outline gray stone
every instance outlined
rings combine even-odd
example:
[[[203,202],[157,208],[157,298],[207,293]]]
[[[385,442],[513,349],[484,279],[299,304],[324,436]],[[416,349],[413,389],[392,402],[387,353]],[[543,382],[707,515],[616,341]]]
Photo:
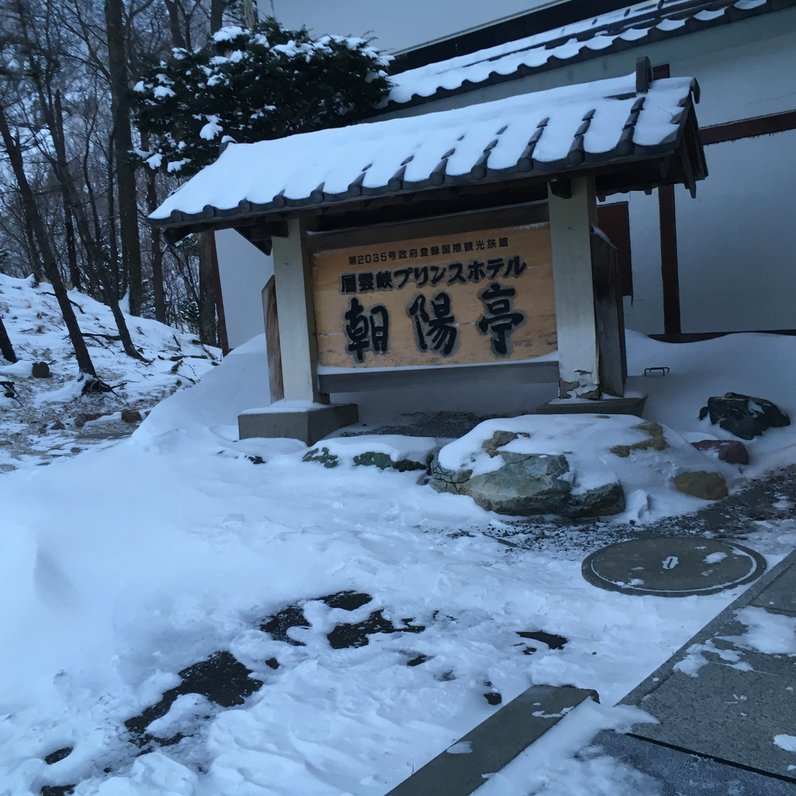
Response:
[[[431,486],[438,491],[469,495],[480,507],[503,514],[525,516],[544,514],[555,514],[572,517],[616,514],[624,510],[624,493],[620,484],[613,483],[573,496],[571,482],[564,477],[570,471],[565,455],[515,453],[506,451],[496,451],[504,463],[499,469],[473,477],[471,470],[451,470],[442,466],[436,456],[430,466]],[[494,447],[495,435],[483,445],[489,451],[488,444]]]
[[[727,496],[728,492],[725,480],[719,473],[703,471],[694,471],[677,474],[673,480],[675,488],[682,493],[702,499],[709,500],[718,500]]]
[[[782,427],[790,425],[790,418],[772,402],[762,398],[729,392],[720,397],[715,396],[708,399],[707,405],[700,410],[699,419],[703,419],[708,415],[712,424],[718,423],[720,427],[741,438],[748,440],[760,435],[770,428]]]
[[[51,374],[50,369],[48,363],[44,362],[35,362],[32,366],[31,376],[35,378],[50,378]]]
[[[394,469],[400,472],[404,472],[416,470],[428,470],[428,465],[424,463],[409,459],[401,459],[397,461],[393,461],[388,454],[382,452],[370,451],[366,451],[353,457],[353,464],[359,466],[371,466],[376,467],[381,470],[390,469]]]
[[[356,423],[358,419],[358,410],[355,404],[342,404],[313,407],[305,410],[293,411],[249,411],[238,416],[239,439],[256,438],[292,438],[299,439],[307,445],[311,445],[339,428]]]
[[[567,686],[534,685],[507,704],[388,793],[388,796],[430,796],[435,793],[450,796],[467,796],[484,784],[484,775],[498,771],[565,717],[572,710],[588,699],[597,699],[596,692]],[[568,720],[575,721],[574,714]]]
[[[716,455],[719,460],[732,464],[741,465],[747,465],[749,462],[749,454],[745,445],[737,440],[701,440],[692,443],[693,447],[703,452]]]

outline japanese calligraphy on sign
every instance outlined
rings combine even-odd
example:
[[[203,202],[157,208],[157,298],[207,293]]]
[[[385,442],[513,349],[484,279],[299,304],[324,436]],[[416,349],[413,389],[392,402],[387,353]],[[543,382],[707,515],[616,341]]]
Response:
[[[531,359],[556,350],[556,333],[549,231],[546,223],[454,234],[350,248],[317,251],[313,256],[313,278],[319,365],[335,367],[389,367],[479,363]]]

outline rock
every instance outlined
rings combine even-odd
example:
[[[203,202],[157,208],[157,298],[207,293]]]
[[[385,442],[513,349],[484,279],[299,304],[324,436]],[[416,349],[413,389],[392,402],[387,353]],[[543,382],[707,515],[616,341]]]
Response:
[[[715,454],[719,460],[732,464],[741,465],[745,465],[749,463],[749,455],[746,446],[741,442],[734,440],[701,440],[699,441],[690,443],[697,449],[710,454]]]
[[[84,427],[85,423],[98,419],[104,415],[101,413],[91,413],[81,412],[76,415],[74,419],[74,426],[79,429]]]
[[[400,472],[405,472],[415,470],[428,470],[428,465],[424,463],[405,458],[395,461],[387,453],[374,451],[366,451],[353,457],[353,464],[359,466],[374,466],[381,470],[390,469],[394,469]]]
[[[496,451],[505,463],[495,471],[473,476],[471,470],[449,470],[441,465],[437,455],[431,463],[431,486],[438,491],[469,495],[483,508],[503,514],[526,516],[548,513],[571,517],[590,516],[619,513],[624,510],[624,493],[620,484],[614,483],[573,495],[568,463],[564,455],[532,454]],[[494,442],[494,435],[484,446]]]
[[[141,422],[143,418],[141,414],[138,410],[126,408],[121,411],[121,420],[128,424],[136,424]]]
[[[708,416],[712,424],[718,423],[720,427],[740,438],[748,440],[761,435],[770,428],[782,427],[790,425],[790,418],[774,404],[766,399],[730,392],[722,396],[709,398],[706,406],[701,409],[699,415],[700,420]]]
[[[486,453],[492,458],[498,455],[498,449],[521,437],[529,438],[530,434],[519,432],[512,432],[496,430],[490,439],[485,441],[482,446]]]
[[[685,494],[706,500],[717,500],[725,497],[729,494],[723,477],[718,472],[694,471],[681,473],[673,478],[673,482],[677,490]]]
[[[333,468],[339,465],[339,457],[329,451],[329,448],[324,446],[320,448],[314,448],[309,451],[303,456],[302,461],[307,462],[317,462],[321,464],[326,468]]]
[[[35,378],[50,378],[51,374],[49,366],[46,362],[35,362],[32,366],[31,376]]]
[[[51,425],[51,430],[64,430],[65,426],[63,422],[59,420],[57,420]]]
[[[659,452],[668,449],[668,444],[664,436],[662,427],[658,423],[647,421],[638,424],[634,427],[648,434],[648,439],[629,445],[617,445],[611,448],[611,453],[620,457],[625,458],[629,457],[632,451],[653,450]]]

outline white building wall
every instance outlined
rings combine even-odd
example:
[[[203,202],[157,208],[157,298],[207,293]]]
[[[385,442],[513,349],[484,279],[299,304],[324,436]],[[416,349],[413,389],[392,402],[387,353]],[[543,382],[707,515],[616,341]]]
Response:
[[[273,272],[273,262],[271,257],[265,255],[234,230],[222,230],[215,233],[221,288],[229,348],[233,348],[263,332],[263,319],[262,290]]]
[[[714,145],[708,148],[710,176],[699,188],[697,199],[692,201],[685,190],[678,188],[676,195],[682,332],[694,332],[796,329],[796,204],[792,198],[796,189],[796,130],[781,134]]]
[[[796,203],[790,201],[796,187],[794,132],[764,138],[705,147],[709,178],[698,185],[696,201],[680,188],[676,191],[682,330],[686,332],[756,329],[796,328],[796,269],[792,264],[792,237],[796,228]],[[792,8],[617,53],[394,112],[387,116],[416,115],[547,88],[626,74],[632,70],[636,56],[648,55],[654,64],[669,63],[672,75],[696,75],[702,89],[702,102],[696,107],[701,127],[796,108],[796,9]],[[494,0],[489,4],[464,4],[448,0],[383,4],[362,0],[260,0],[261,13],[274,13],[287,26],[305,25],[318,34],[330,32],[377,35],[376,45],[395,51],[536,7],[551,5],[548,1]],[[629,195],[635,297],[626,303],[626,325],[646,333],[664,332],[657,194],[636,193]],[[262,329],[260,291],[272,271],[272,262],[234,232],[219,234],[219,258],[230,345],[236,345]]]
[[[681,189],[676,191],[682,324],[683,332],[796,328],[796,318],[791,231],[796,230],[796,204],[789,199],[796,191],[792,132],[751,141],[706,146],[709,179],[697,185],[697,200]],[[601,57],[393,112],[387,116],[415,115],[498,99],[520,93],[628,74],[633,69],[636,57],[648,55],[653,64],[669,63],[672,75],[695,75],[703,92],[696,114],[702,127],[796,108],[796,9],[790,9]],[[625,301],[627,327],[651,334],[664,332],[658,208],[657,196],[635,192],[629,196],[634,287],[634,299]],[[750,246],[758,252],[756,272],[750,271]],[[745,245],[738,245],[743,229]]]

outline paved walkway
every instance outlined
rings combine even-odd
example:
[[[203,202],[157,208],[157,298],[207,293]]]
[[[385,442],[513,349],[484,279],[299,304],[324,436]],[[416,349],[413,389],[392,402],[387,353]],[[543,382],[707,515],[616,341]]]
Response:
[[[698,794],[717,792],[755,796],[765,794],[796,793],[796,554],[795,550],[738,598],[623,700],[627,704],[634,704],[651,714],[659,723],[636,724],[630,736],[620,737],[604,732],[595,741],[659,780],[663,794]],[[705,790],[705,786],[714,780],[734,787],[725,791]],[[692,755],[702,758],[701,767]]]

